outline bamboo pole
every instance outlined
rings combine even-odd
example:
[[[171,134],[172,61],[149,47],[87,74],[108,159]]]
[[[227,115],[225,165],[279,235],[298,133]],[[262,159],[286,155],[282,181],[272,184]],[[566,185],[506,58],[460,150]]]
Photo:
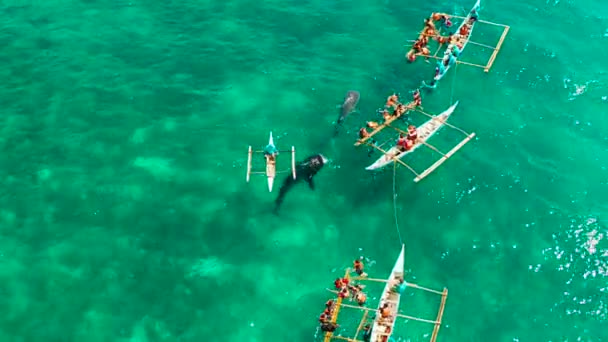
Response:
[[[354,146],[358,146],[364,143],[369,139],[389,125],[394,121],[401,117],[405,115],[416,107],[413,101],[405,105],[406,109],[404,113],[398,116],[392,116],[382,124],[380,125],[366,136],[367,137],[363,138],[358,139]]]
[[[493,64],[496,58],[498,53],[500,50],[508,32],[510,30],[510,26],[505,26],[505,27],[497,45],[496,48],[491,56],[489,61],[488,62],[488,63],[484,69],[485,72],[489,72],[489,71]]]
[[[473,64],[475,63],[466,62],[458,60],[456,60],[457,65],[458,64],[462,64],[470,66],[478,67],[483,69],[487,67],[487,65]],[[420,54],[418,54],[418,56],[422,56],[426,58],[431,58],[439,60],[443,60],[443,57],[432,55],[434,56],[427,56]]]
[[[437,317],[437,323],[435,324],[431,338],[430,342],[436,342],[436,340],[441,324],[443,314],[445,307],[446,299],[447,301],[448,292],[447,288],[444,288],[441,302]]]
[[[246,181],[248,182],[250,181],[250,177],[252,164],[252,149],[249,145],[248,152],[247,170]]]
[[[441,295],[443,292],[424,287],[413,283],[406,282],[406,286],[437,294]],[[369,278],[355,277],[357,278],[352,278],[352,280],[365,281],[381,282],[385,283],[389,282],[389,281],[385,279]]]
[[[365,323],[368,315],[368,311],[365,311],[359,325],[353,338],[353,340],[356,340],[358,335],[363,327],[363,326]]]
[[[419,174],[410,166],[394,156],[393,155],[392,160],[395,162],[397,162],[401,164],[410,170],[410,171],[418,176]],[[376,146],[372,145],[372,146],[380,151],[384,154],[387,154],[390,153]]]
[[[483,47],[494,50],[496,50],[496,47],[493,47],[485,44],[474,42],[469,40],[468,43],[469,44],[471,44]]]
[[[419,318],[417,317],[401,314],[396,313],[392,316],[399,317],[406,319],[418,321],[426,323],[435,324],[437,323],[437,321]],[[342,304],[342,306],[346,307],[351,308],[368,311],[377,311],[377,309],[373,309],[365,307],[359,307],[352,305],[346,304]]]
[[[407,283],[408,288],[409,287],[412,287],[418,289],[429,292],[441,295],[444,292],[439,291],[424,287],[421,286],[413,283]]]
[[[330,322],[331,322],[335,324],[337,321],[338,316],[341,306],[346,305],[342,303],[343,298],[339,296],[335,304],[334,310],[331,317]],[[332,338],[333,334],[333,332],[326,332],[324,338],[323,342],[330,342]],[[347,268],[345,274],[344,278],[350,279],[350,268]]]
[[[344,341],[353,342],[364,342],[359,340],[354,339],[346,338],[348,337],[338,336],[334,336],[331,338],[335,339],[344,340]]]
[[[481,20],[475,20],[479,23],[487,24],[492,25],[503,27],[506,27],[507,25],[495,23],[493,22]],[[461,19],[465,19],[468,17],[464,17],[455,15],[450,15],[450,17],[455,18]]]
[[[475,133],[472,133],[472,134],[468,136],[464,139],[444,156],[442,157],[438,160],[430,167],[421,174],[414,179],[414,182],[418,182],[423,179],[431,173],[447,160],[449,158],[457,151],[469,141],[473,138],[475,137]]]
[[[439,119],[438,117],[422,111],[420,110],[418,110],[416,111],[431,118],[435,119],[439,121],[443,124],[449,127],[459,131],[464,134],[468,136],[470,134],[465,131],[451,124],[446,121]]]

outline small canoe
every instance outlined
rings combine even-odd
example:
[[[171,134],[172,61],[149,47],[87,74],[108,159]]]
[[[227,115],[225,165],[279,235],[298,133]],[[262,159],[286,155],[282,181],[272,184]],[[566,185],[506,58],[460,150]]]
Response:
[[[479,14],[480,4],[481,0],[477,0],[477,1],[467,16],[462,22],[454,34],[459,34],[460,30],[464,25],[468,23],[473,11],[476,11],[478,16]],[[477,21],[474,21],[470,28],[468,35],[466,38],[460,51],[461,54],[466,47],[467,43],[468,43],[471,36],[474,28]],[[444,59],[440,61],[440,63],[447,58],[449,58],[449,55],[452,54],[453,49],[455,46],[455,44],[449,44],[444,54]],[[452,65],[448,65],[443,73],[441,73],[434,77],[435,82],[441,80],[447,73],[451,66]]]
[[[269,192],[272,192],[272,190],[274,182],[276,175],[276,157],[274,157],[266,156],[266,174],[268,181],[268,186]],[[275,147],[273,139],[272,132],[270,132],[269,140],[268,145]]]
[[[419,146],[423,145],[422,142],[425,142],[441,128],[456,108],[459,102],[457,102],[440,114],[432,118],[417,128],[417,133],[418,137],[417,141],[410,150],[402,152],[400,150],[397,146],[392,147],[387,153],[382,156],[372,164],[365,169],[367,170],[373,170],[381,168],[393,162],[395,158],[401,159],[406,155],[415,151]]]
[[[377,313],[373,323],[371,334],[370,342],[380,342],[387,341],[391,335],[395,324],[398,312],[400,300],[400,293],[397,291],[392,291],[393,287],[399,284],[399,280],[404,278],[404,245],[402,245],[401,251],[392,270],[384,289],[378,306],[379,311],[386,303],[392,316],[382,319],[379,313]]]

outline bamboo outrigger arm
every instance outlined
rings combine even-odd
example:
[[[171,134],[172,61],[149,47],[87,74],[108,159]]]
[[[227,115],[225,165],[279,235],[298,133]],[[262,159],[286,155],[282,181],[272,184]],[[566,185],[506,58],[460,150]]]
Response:
[[[495,47],[485,44],[471,41],[467,38],[467,44],[470,44],[479,46],[493,50],[492,54],[488,60],[485,65],[461,61],[457,60],[456,63],[480,68],[484,69],[484,72],[488,73],[494,63],[497,56],[501,49],[505,39],[510,29],[510,26],[482,20],[477,20],[477,23],[493,25],[493,26],[502,27],[503,31]],[[424,55],[421,53],[416,53],[416,56],[427,58],[431,58],[441,60],[444,58],[438,55],[441,49],[444,44],[440,42],[439,46],[433,55]],[[461,19],[466,19],[466,17],[459,16],[455,15],[451,15],[451,17]]]
[[[475,137],[475,133],[471,134],[464,139],[457,145],[451,150],[443,156],[427,169],[421,174],[417,176],[414,180],[414,182],[418,182],[423,179],[430,174],[448,159],[468,142]]]
[[[411,102],[405,105],[405,111],[400,115],[394,116],[390,116],[390,118],[380,125],[366,136],[366,137],[358,139],[354,146],[358,146],[367,142],[368,140],[388,126],[393,122],[416,108],[415,102]]]

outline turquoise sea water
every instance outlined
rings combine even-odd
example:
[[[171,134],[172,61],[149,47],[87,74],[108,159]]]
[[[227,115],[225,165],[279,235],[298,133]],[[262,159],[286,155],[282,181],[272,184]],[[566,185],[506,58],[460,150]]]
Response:
[[[405,94],[433,74],[433,66],[420,61],[411,65],[404,62],[407,40],[414,39],[425,17],[435,10],[463,14],[473,2],[330,1],[23,1],[9,0],[1,2],[0,169],[3,190],[0,199],[0,341],[315,341],[318,318],[333,281],[356,257],[365,256],[369,275],[385,279],[401,247],[393,215],[393,168],[373,175],[363,168],[372,162],[365,149],[352,147],[357,131],[394,90]],[[484,1],[481,18],[512,26],[490,73],[463,65],[451,70],[433,94],[423,94],[424,109],[436,114],[458,99],[461,103],[449,122],[478,135],[428,178],[416,184],[411,173],[400,167],[396,174],[398,221],[405,245],[408,280],[434,288],[448,287],[449,296],[438,341],[608,341],[608,251],[607,236],[608,82],[608,5],[602,1]],[[333,161],[317,175],[315,192],[302,183],[289,193],[278,217],[271,212],[282,178],[269,195],[263,176],[245,183],[246,146],[263,147],[271,129],[281,150],[296,145],[298,159],[321,152]],[[349,89],[360,91],[359,114],[350,115],[340,136],[330,141],[338,106]],[[434,319],[439,300],[408,293],[402,302],[402,312]],[[396,330],[402,341],[426,341],[433,327],[407,323]],[[446,151],[463,137],[445,128],[429,142]],[[476,27],[473,41],[495,44],[501,30],[488,26]],[[423,148],[407,161],[421,171],[438,157]],[[461,60],[481,63],[490,55],[480,47],[468,46]],[[361,313],[344,310],[339,317],[345,329],[352,329]],[[282,154],[278,164],[289,168],[288,155]],[[590,235],[600,242],[591,250]]]

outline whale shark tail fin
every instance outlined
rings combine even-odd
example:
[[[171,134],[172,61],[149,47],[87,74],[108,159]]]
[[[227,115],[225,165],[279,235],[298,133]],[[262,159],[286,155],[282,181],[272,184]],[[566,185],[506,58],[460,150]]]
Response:
[[[315,190],[315,186],[312,175],[311,177],[306,178],[306,182],[308,183],[310,189],[314,191]]]
[[[285,195],[286,195],[291,188],[295,185],[297,180],[297,175],[295,181],[291,175],[289,175],[285,180],[282,185],[279,191],[279,193],[275,201],[275,204],[274,213],[277,214],[284,200]]]

